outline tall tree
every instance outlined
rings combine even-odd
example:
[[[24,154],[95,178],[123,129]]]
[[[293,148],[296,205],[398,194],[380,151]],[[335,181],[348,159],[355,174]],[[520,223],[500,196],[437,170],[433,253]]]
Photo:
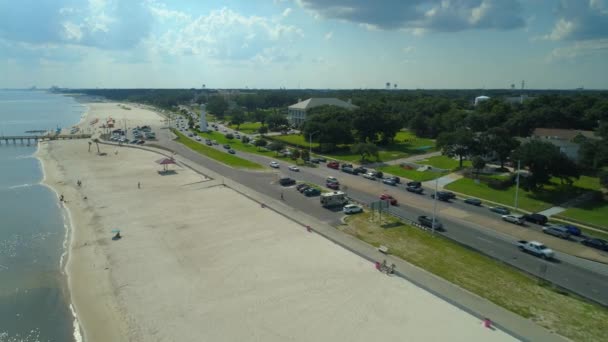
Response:
[[[241,124],[245,122],[245,115],[244,111],[241,108],[237,107],[230,111],[230,113],[231,123],[237,125],[237,132],[239,129]]]
[[[302,132],[307,141],[311,136],[313,141],[332,146],[340,144],[348,144],[353,142],[351,119],[351,112],[342,108],[333,106],[323,106],[314,108],[308,113],[307,118],[302,127]]]
[[[437,140],[437,146],[442,149],[443,154],[452,157],[459,157],[459,167],[462,168],[464,158],[468,157],[479,151],[480,147],[475,135],[469,129],[462,128],[452,132],[447,132],[440,134]]]
[[[360,161],[361,160],[362,162],[366,160],[366,157],[369,157],[374,156],[376,160],[379,160],[379,151],[378,147],[374,144],[370,143],[358,143],[353,145],[352,144],[351,151],[352,153],[359,154],[361,157]]]
[[[223,96],[213,96],[211,97],[210,97],[208,102],[206,106],[206,109],[212,114],[220,118],[223,118],[227,109],[228,109],[228,104],[224,98]]]
[[[479,174],[481,170],[485,167],[486,163],[484,159],[480,156],[474,156],[472,159],[472,165],[474,169],[475,169],[477,174]]]
[[[283,126],[287,125],[288,123],[287,119],[284,115],[279,113],[275,111],[275,112],[271,114],[266,117],[266,122],[270,130],[275,130],[279,129]]]
[[[504,164],[507,159],[511,154],[520,144],[518,140],[514,138],[506,128],[502,127],[495,127],[490,129],[483,134],[482,141],[485,145],[489,151],[494,152],[500,163],[501,169],[504,168]]]

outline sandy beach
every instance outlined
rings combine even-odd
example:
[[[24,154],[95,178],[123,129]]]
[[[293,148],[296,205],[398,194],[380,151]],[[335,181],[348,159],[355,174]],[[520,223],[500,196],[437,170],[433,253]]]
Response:
[[[400,278],[380,274],[369,262],[315,234],[308,233],[295,223],[214,180],[172,164],[175,174],[159,175],[161,167],[154,161],[162,157],[149,151],[100,145],[103,156],[97,155],[95,146],[89,149],[87,140],[42,142],[38,154],[45,171],[45,183],[64,196],[72,220],[67,269],[72,299],[87,341],[347,341],[396,340],[505,341],[514,339],[502,331],[483,328],[479,319]],[[114,103],[91,103],[84,126],[95,117],[102,119],[108,116],[130,123],[129,127],[146,124],[160,125],[163,121],[151,111],[141,108],[122,110]],[[111,239],[113,229],[120,229],[124,238],[115,241]]]

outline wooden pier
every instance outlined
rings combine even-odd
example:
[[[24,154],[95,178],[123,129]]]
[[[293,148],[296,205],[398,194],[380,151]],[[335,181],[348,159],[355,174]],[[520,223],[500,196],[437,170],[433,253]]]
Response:
[[[92,134],[62,134],[58,135],[34,135],[12,136],[0,136],[0,144],[19,144],[17,143],[24,144],[37,143],[38,141],[45,140],[55,140],[78,139],[87,139],[91,138]]]

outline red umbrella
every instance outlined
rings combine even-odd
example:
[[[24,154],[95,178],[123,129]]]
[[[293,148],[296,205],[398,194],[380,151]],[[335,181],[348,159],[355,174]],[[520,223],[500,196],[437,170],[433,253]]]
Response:
[[[156,161],[157,164],[163,165],[164,169],[164,171],[167,171],[167,165],[174,164],[176,164],[175,160],[172,158],[163,158]]]

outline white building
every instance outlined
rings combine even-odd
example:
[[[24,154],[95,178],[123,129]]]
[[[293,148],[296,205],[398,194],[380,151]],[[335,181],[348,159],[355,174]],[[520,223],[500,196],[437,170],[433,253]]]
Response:
[[[570,159],[574,161],[579,161],[579,154],[580,144],[576,142],[576,138],[579,136],[589,139],[600,139],[591,131],[564,129],[542,128],[536,128],[532,135],[532,139],[537,139],[549,142],[557,147]]]
[[[206,111],[206,106],[203,104],[201,104],[200,107],[199,127],[199,130],[203,132],[207,131]]]
[[[296,126],[300,126],[305,120],[307,111],[312,108],[321,106],[326,105],[336,106],[350,110],[353,110],[359,107],[352,104],[350,99],[346,102],[336,98],[309,98],[309,99],[302,101],[288,107],[288,113],[287,118],[290,125]]]
[[[484,95],[476,97],[474,103],[476,107],[480,102],[486,101],[490,99],[490,97],[486,96],[482,96]]]

